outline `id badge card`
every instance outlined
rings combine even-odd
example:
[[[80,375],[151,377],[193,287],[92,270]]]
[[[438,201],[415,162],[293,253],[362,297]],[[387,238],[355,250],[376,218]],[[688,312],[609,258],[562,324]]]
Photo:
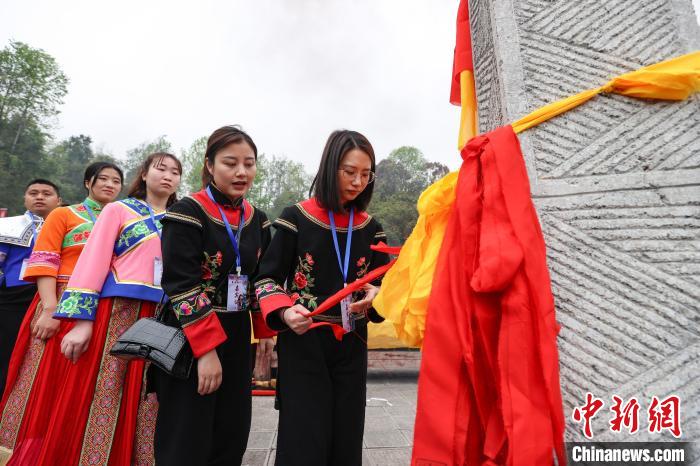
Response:
[[[153,286],[161,286],[161,283],[163,271],[163,267],[162,258],[158,257],[154,257],[153,278]]]
[[[227,312],[239,312],[247,309],[248,275],[229,274],[228,279]]]
[[[23,280],[25,274],[29,259],[24,259],[22,262],[22,264],[19,276],[20,280]]]
[[[346,333],[352,332],[355,328],[355,322],[349,307],[352,302],[352,296],[348,296],[344,298],[340,301],[341,310],[342,326]]]

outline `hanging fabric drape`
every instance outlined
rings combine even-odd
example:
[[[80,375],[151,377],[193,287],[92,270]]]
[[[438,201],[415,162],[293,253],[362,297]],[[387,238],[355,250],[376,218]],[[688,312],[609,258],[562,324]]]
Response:
[[[456,175],[449,174],[424,191],[419,201],[419,218],[416,226],[406,241],[394,267],[385,276],[382,288],[374,304],[378,312],[397,327],[397,335],[409,345],[420,346],[425,332],[425,320],[427,312],[427,297],[430,293],[437,264],[437,255],[442,245],[444,233],[455,199]],[[513,123],[513,131],[519,133],[580,105],[601,93],[613,93],[638,98],[662,100],[683,100],[700,90],[700,51],[698,51],[649,66],[618,76],[604,85],[555,102],[538,109]],[[421,204],[438,207],[421,210]]]

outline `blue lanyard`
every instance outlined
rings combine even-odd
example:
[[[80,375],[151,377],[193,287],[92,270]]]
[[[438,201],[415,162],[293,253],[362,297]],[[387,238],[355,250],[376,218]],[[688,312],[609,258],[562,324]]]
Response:
[[[153,209],[151,207],[147,202],[139,200],[148,210],[150,217],[155,229],[156,229],[156,233],[158,234],[159,238],[162,238],[162,234],[161,230],[156,222],[156,221]]]
[[[96,221],[96,217],[94,213],[87,203],[88,202],[83,202],[82,204],[85,208],[92,221],[93,225]]]
[[[240,238],[244,226],[245,218],[245,210],[243,200],[241,204],[240,220],[237,233],[235,236],[225,214],[219,204],[215,200],[209,187],[207,187],[206,191],[210,199],[217,207],[219,211],[234,249],[236,256],[236,267],[237,275],[241,276],[241,257],[239,249]]]
[[[340,269],[343,276],[344,285],[347,285],[347,280],[349,265],[350,253],[354,219],[354,207],[350,212],[345,252],[344,262],[341,257],[339,245],[333,211],[329,210],[329,216],[334,245]]]

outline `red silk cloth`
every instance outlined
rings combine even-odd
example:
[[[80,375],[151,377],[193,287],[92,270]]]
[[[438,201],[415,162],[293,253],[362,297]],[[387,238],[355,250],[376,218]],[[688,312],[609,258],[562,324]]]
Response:
[[[457,17],[456,30],[456,37],[450,95],[450,102],[455,105],[461,105],[461,94],[460,75],[462,71],[469,71],[473,72],[473,66],[471,36],[469,15],[468,0],[460,0]]]
[[[474,465],[541,466],[552,465],[555,451],[560,465],[565,464],[563,437],[564,426],[556,339],[558,331],[542,233],[531,198],[527,173],[517,137],[509,125],[472,139],[462,151],[463,162],[458,179],[456,200],[440,251],[430,299],[419,379],[412,465]]]

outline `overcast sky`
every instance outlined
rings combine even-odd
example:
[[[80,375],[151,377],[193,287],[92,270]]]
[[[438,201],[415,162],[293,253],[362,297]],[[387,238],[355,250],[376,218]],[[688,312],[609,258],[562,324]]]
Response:
[[[178,151],[223,124],[239,123],[252,135],[262,153],[284,155],[304,163],[310,171],[315,170],[327,135],[337,127],[362,131],[373,144],[380,159],[400,145],[416,145],[427,157],[456,169],[460,160],[455,145],[460,110],[448,102],[458,0],[295,0],[291,1],[251,0],[146,1],[54,0],[0,0],[0,47],[10,39],[24,41],[53,55],[70,79],[69,91],[53,133],[59,138],[82,134],[92,136],[95,146],[118,157],[140,143],[165,134]],[[700,8],[700,0],[693,0],[697,12]]]
[[[83,133],[92,137],[95,145],[117,156],[144,141],[165,133],[178,150],[223,124],[239,123],[251,134],[262,153],[282,155],[304,162],[309,170],[316,169],[327,135],[337,127],[363,131],[381,158],[400,145],[416,145],[429,158],[457,167],[459,159],[455,146],[460,109],[448,103],[457,0],[330,1],[326,0],[256,1],[164,1],[29,0],[2,2],[0,17],[0,43],[4,46],[11,37],[53,54],[70,80],[69,92],[54,132],[60,138]]]

